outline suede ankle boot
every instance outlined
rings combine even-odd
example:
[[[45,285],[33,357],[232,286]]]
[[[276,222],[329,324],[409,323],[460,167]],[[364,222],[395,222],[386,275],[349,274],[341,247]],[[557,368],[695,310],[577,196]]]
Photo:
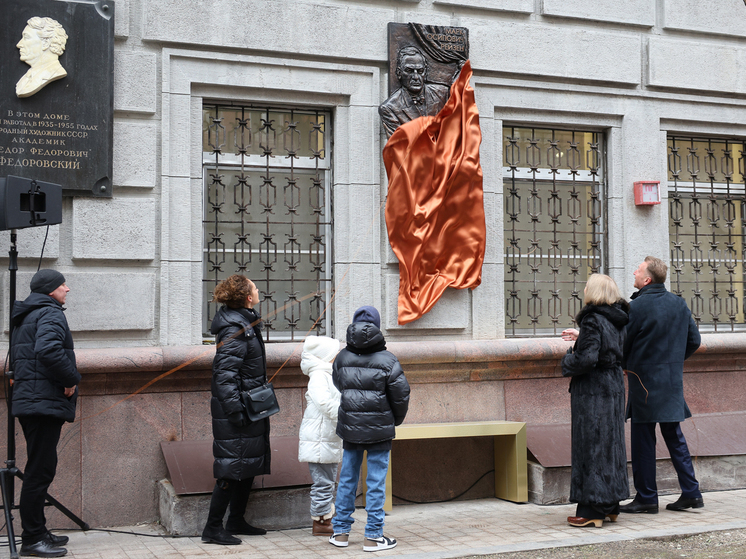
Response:
[[[335,504],[332,502],[330,512],[321,516],[312,516],[313,523],[312,528],[312,535],[317,536],[330,536],[334,533],[331,521],[335,513]]]
[[[221,526],[216,527],[206,526],[203,531],[201,538],[203,543],[212,543],[222,545],[238,545],[242,543],[242,540],[232,535]]]
[[[229,514],[226,523],[226,531],[232,534],[236,534],[253,536],[266,534],[266,530],[261,528],[255,527],[246,522],[244,517],[254,477],[236,482],[232,482],[231,488],[232,492],[230,500]]]
[[[236,534],[252,536],[264,535],[268,532],[265,529],[253,526],[248,523],[242,518],[238,520],[231,520],[230,517],[226,523],[226,530],[231,534]]]
[[[331,524],[331,518],[327,519],[313,520],[312,531],[312,536],[330,536],[334,533],[333,528]]]
[[[210,504],[207,521],[202,534],[202,541],[206,543],[214,543],[222,545],[237,545],[242,543],[240,539],[234,537],[226,531],[223,527],[222,521],[231,499],[231,493],[229,490],[229,484],[224,480],[218,480],[214,488]]]

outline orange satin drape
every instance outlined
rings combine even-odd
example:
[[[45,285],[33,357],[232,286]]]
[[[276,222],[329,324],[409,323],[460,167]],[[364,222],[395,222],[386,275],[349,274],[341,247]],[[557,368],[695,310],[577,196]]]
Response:
[[[468,60],[451,88],[450,96],[444,108],[435,116],[421,117],[400,126],[389,139],[382,153],[389,181],[385,215],[390,244],[399,261],[400,280],[398,306],[398,323],[403,324],[419,319],[433,307],[448,286],[459,289],[477,287],[480,283],[486,240],[486,228],[483,202],[482,173],[479,157],[481,134],[478,111],[469,81],[472,73]]]

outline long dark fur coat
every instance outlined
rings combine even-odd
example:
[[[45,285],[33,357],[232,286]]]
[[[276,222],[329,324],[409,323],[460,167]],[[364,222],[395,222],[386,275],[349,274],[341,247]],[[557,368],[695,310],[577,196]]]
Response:
[[[574,346],[562,360],[563,376],[572,377],[570,385],[571,400],[572,466],[570,501],[583,504],[612,504],[629,497],[624,431],[625,411],[625,399],[623,373],[621,364],[624,341],[624,328],[628,321],[628,304],[621,301],[612,306],[606,305],[586,305],[575,320],[579,326],[579,336]]]

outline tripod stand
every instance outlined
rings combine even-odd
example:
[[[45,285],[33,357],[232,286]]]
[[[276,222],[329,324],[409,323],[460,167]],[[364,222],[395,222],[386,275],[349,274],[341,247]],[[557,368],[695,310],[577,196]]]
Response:
[[[2,507],[4,511],[11,559],[18,559],[18,555],[15,540],[12,511],[14,507],[15,491],[15,476],[23,481],[24,475],[15,465],[16,454],[15,435],[15,419],[11,410],[12,396],[13,363],[11,358],[6,376],[11,381],[6,383],[7,421],[7,454],[6,467],[0,470],[0,492],[2,496]],[[16,296],[16,278],[18,253],[16,244],[17,234],[16,230],[12,229],[10,234],[11,244],[9,252],[9,270],[10,274],[9,289],[10,294],[9,315],[9,352],[12,343],[13,325],[12,319],[13,307]],[[91,527],[47,493],[46,498],[47,502],[55,507],[83,530],[87,530]]]

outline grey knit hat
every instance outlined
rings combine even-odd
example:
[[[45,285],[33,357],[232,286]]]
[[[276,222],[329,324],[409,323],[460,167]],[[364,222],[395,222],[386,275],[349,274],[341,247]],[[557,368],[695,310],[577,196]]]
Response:
[[[64,276],[58,271],[50,269],[41,269],[33,277],[30,283],[31,292],[36,293],[49,294],[56,290],[61,285],[66,282]]]

